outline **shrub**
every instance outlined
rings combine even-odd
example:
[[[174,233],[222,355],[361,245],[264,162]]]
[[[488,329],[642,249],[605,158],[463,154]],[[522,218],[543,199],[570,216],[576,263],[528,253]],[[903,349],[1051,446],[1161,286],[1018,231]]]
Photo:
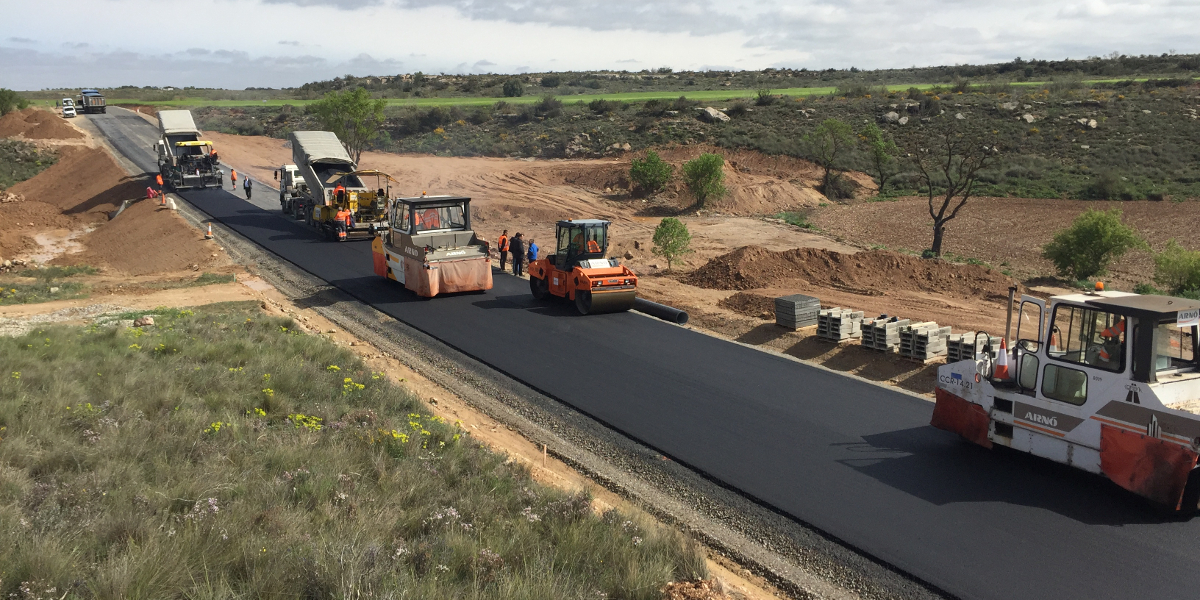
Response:
[[[697,105],[699,103],[687,99],[686,96],[680,96],[671,105],[672,109],[678,111],[682,111],[690,109]]]
[[[561,116],[563,103],[552,95],[546,95],[534,105],[534,111],[536,115],[548,118],[552,118]]]
[[[746,115],[749,111],[749,107],[747,103],[739,100],[731,104],[724,112],[732,118],[738,118]]]
[[[515,78],[513,78],[505,81],[503,85],[503,95],[506,97],[521,97],[524,93],[524,87],[520,80]]]
[[[640,114],[648,116],[659,117],[663,115],[669,107],[669,103],[665,100],[657,99],[646,100],[638,114]]]
[[[633,183],[635,190],[645,193],[654,193],[662,190],[669,181],[673,172],[673,167],[670,163],[663,161],[657,153],[651,149],[643,160],[635,158],[631,161],[630,178]]]
[[[775,103],[778,99],[778,97],[772,94],[770,89],[761,89],[758,90],[755,103],[759,106],[768,106]]]
[[[1111,262],[1121,257],[1130,249],[1146,247],[1146,243],[1137,235],[1136,231],[1122,222],[1122,212],[1118,209],[1103,211],[1089,209],[1075,219],[1071,226],[1057,233],[1049,244],[1043,248],[1043,257],[1052,262],[1060,275],[1076,280],[1084,280],[1105,273]]]
[[[710,198],[721,198],[728,192],[723,185],[724,176],[723,171],[724,159],[720,154],[705,153],[693,160],[686,162],[683,166],[684,181],[696,200],[697,207],[702,208]]]
[[[1128,187],[1119,174],[1112,171],[1107,171],[1097,176],[1083,188],[1081,195],[1082,199],[1099,200],[1108,200],[1129,199],[1130,195]]]
[[[554,88],[558,87],[561,83],[561,77],[558,75],[547,75],[541,79],[540,86],[547,88]]]
[[[1154,256],[1155,269],[1154,282],[1173,294],[1180,294],[1188,291],[1200,289],[1200,252],[1190,251],[1184,248],[1175,240],[1170,239],[1165,249]]]
[[[603,114],[615,112],[623,108],[623,102],[604,99],[597,99],[588,103],[588,109],[597,114]]]
[[[4,88],[0,88],[0,117],[14,110],[23,110],[29,106],[28,100],[18,95],[15,91]]]
[[[669,217],[661,220],[654,232],[652,240],[653,244],[652,253],[664,257],[668,263],[669,270],[673,263],[684,255],[691,253],[690,244],[691,235],[685,224],[676,218]]]

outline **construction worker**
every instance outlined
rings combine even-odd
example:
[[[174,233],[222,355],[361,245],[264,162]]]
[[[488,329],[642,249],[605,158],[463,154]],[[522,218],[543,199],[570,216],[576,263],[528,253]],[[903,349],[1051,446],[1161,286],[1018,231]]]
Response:
[[[211,147],[209,155],[213,165],[215,166],[219,160],[218,154],[214,147]]]
[[[350,211],[344,207],[339,209],[335,216],[335,226],[337,229],[339,241],[343,241],[346,239],[350,217]]]
[[[247,200],[251,199],[252,185],[252,180],[247,176],[244,180],[243,186]]]
[[[500,257],[500,269],[502,272],[505,268],[509,250],[509,240],[507,228],[506,228],[498,238],[497,247]]]
[[[159,191],[162,192],[164,189],[164,181],[162,177],[161,173],[160,173],[156,175],[156,182],[159,187]]]
[[[517,232],[509,242],[510,250],[512,254],[512,259],[513,275],[520,277],[523,273],[523,262],[525,258],[525,250],[524,241],[520,232]]]
[[[538,256],[539,248],[535,242],[534,238],[531,237],[529,241],[527,254],[527,258],[530,263],[537,260]]]
[[[237,173],[235,169],[231,169],[231,189],[236,191],[237,185]]]
[[[1111,363],[1115,362],[1119,364],[1123,359],[1123,355],[1125,328],[1125,320],[1122,318],[1118,318],[1117,322],[1102,331],[1101,336],[1104,340],[1098,355],[1100,360],[1107,363]]]

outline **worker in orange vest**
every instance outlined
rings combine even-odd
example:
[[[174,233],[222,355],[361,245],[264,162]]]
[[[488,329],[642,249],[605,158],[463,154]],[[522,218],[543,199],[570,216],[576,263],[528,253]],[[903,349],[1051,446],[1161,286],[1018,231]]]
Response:
[[[237,174],[235,169],[231,169],[231,189],[236,191],[237,187],[236,182],[237,184]]]
[[[509,238],[507,229],[505,229],[499,237],[497,246],[500,256],[500,269],[502,272],[505,268],[508,256],[509,248]]]
[[[1100,361],[1108,362],[1118,361],[1122,358],[1121,353],[1123,349],[1123,337],[1125,333],[1125,320],[1120,317],[1115,324],[1105,329],[1101,332],[1101,336],[1105,341],[1101,347],[1099,354]]]
[[[344,207],[339,209],[335,216],[335,225],[337,229],[339,241],[345,241],[347,237],[347,233],[350,220],[350,211]]]
[[[156,175],[156,181],[159,188],[160,194],[164,189],[164,181],[162,177],[161,173]]]

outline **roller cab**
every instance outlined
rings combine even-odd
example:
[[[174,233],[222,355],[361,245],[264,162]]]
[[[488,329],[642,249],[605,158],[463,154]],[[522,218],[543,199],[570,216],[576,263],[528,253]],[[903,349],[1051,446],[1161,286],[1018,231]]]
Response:
[[[632,307],[637,296],[637,275],[614,258],[607,258],[609,220],[566,220],[557,223],[555,252],[542,259],[531,262],[528,269],[531,293],[537,300],[553,296],[573,301],[581,315],[624,311]]]
[[[1021,297],[1012,352],[1002,340],[980,340],[975,360],[958,361],[938,368],[933,425],[985,447],[1006,446],[1103,476],[1117,485],[1143,497],[1165,511],[1194,514],[1200,505],[1200,472],[1196,469],[1200,446],[1200,365],[1197,361],[1197,326],[1200,322],[1200,302],[1181,298],[1099,291],[1092,293],[1055,296],[1048,302],[1028,296]]]
[[[489,245],[477,237],[471,228],[470,215],[470,198],[449,196],[423,196],[412,198],[398,198],[390,202],[385,221],[386,229],[372,241],[372,256],[376,274],[399,282],[422,298],[447,293],[490,290],[493,284]]]

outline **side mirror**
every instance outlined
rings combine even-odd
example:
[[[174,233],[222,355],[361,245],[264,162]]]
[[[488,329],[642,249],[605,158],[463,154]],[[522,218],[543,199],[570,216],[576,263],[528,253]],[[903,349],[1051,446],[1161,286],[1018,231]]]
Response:
[[[278,180],[279,178],[279,171],[277,170],[273,172],[273,176],[275,180]]]

